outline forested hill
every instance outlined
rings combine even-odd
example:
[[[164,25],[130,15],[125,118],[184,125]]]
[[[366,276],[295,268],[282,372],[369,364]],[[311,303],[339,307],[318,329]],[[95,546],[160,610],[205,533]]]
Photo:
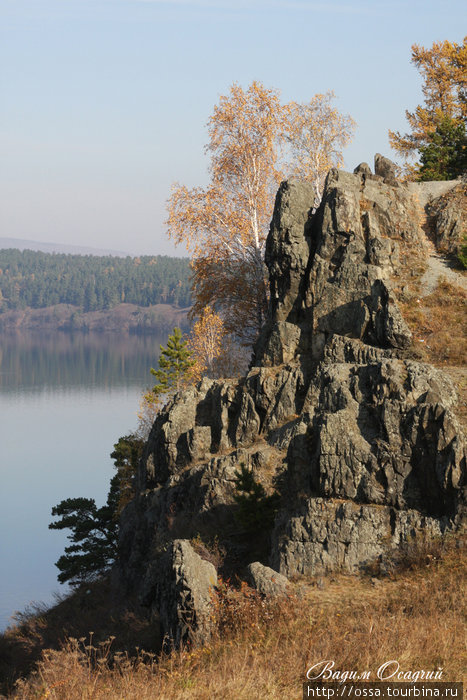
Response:
[[[1,249],[0,254],[0,312],[28,308],[38,309],[60,304],[69,304],[79,307],[85,312],[109,309],[121,303],[133,304],[145,307],[157,304],[169,304],[181,308],[190,306],[190,268],[188,259],[163,256],[121,257],[46,253],[27,250]]]

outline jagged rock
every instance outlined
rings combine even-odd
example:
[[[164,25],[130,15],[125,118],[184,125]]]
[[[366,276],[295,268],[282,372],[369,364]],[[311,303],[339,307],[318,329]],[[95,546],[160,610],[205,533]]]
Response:
[[[314,190],[312,182],[292,181],[283,182],[278,190],[270,232],[266,244],[265,261],[269,271],[270,287],[270,303],[268,320],[257,344],[256,353],[258,358],[267,354],[271,364],[282,364],[294,359],[300,342],[300,329],[296,322],[303,306],[304,285],[310,252],[311,240],[310,241],[312,216],[314,209]],[[263,346],[267,342],[267,350]]]
[[[313,211],[314,193],[313,183],[291,180],[282,183],[277,194],[271,227],[266,246],[265,260],[269,270],[270,280],[270,308],[276,321],[284,321],[296,317],[302,305],[303,281],[310,250],[310,224]]]
[[[324,348],[323,359],[326,362],[349,363],[364,364],[378,362],[386,358],[390,358],[392,354],[392,350],[385,350],[367,345],[355,339],[347,338],[337,335],[333,335]]]
[[[462,528],[466,514],[465,439],[454,414],[455,390],[446,375],[432,367],[409,359],[411,336],[398,308],[391,281],[407,244],[422,244],[420,207],[438,186],[396,184],[392,164],[378,156],[375,176],[361,165],[354,174],[333,170],[328,174],[320,208],[314,213],[314,187],[294,180],[280,185],[265,254],[272,288],[268,318],[257,344],[249,373],[239,380],[206,380],[176,397],[155,420],[139,469],[135,499],[125,508],[120,521],[119,557],[121,586],[140,593],[146,605],[161,616],[163,627],[174,643],[181,643],[193,622],[204,619],[203,612],[182,616],[186,600],[206,600],[213,571],[197,560],[186,541],[199,534],[205,539],[218,536],[240,572],[251,558],[269,554],[247,551],[256,537],[265,542],[267,533],[242,533],[236,515],[236,471],[243,462],[268,493],[277,488],[281,503],[270,539],[269,558],[272,568],[284,575],[315,574],[324,569],[343,568],[353,570],[383,556],[419,532],[435,536]],[[191,594],[196,577],[203,581],[203,592]]]
[[[312,491],[321,495],[401,508],[413,508],[437,517],[446,514],[453,517],[457,510],[463,455],[462,443],[458,436],[460,429],[448,406],[453,402],[454,389],[441,373],[412,362],[385,359],[366,365],[323,363],[311,384],[304,405],[304,411],[309,411],[307,439],[309,444],[308,470]]]
[[[302,508],[302,512],[291,517],[282,514],[274,530],[271,562],[272,566],[288,575],[314,575],[319,572],[341,569],[353,571],[384,557],[392,550],[414,537],[417,532],[423,532],[426,537],[439,537],[452,526],[448,518],[436,519],[427,517],[416,511],[401,511],[388,507],[377,507],[348,501],[339,501],[320,498],[308,499]]]
[[[427,210],[433,237],[437,249],[448,254],[457,254],[467,234],[467,182],[461,182],[456,185],[447,193],[440,196],[428,203]]]
[[[147,444],[138,479],[141,490],[152,488],[185,471],[195,463],[208,462],[216,452],[252,445],[261,432],[273,429],[288,417],[298,412],[304,395],[304,375],[299,366],[287,366],[275,372],[265,368],[253,368],[242,382],[236,383],[231,380],[223,382],[205,380],[196,388],[192,387],[172,401],[157,417]]]
[[[392,239],[400,237],[411,240],[418,236],[418,217],[416,205],[407,187],[395,188],[378,180],[368,180],[361,174],[354,175],[333,169],[328,175],[320,209],[310,222],[309,215],[310,191],[309,183],[282,183],[276,202],[276,208],[268,239],[266,261],[270,272],[271,294],[270,316],[255,349],[255,364],[271,365],[289,362],[298,356],[310,353],[319,360],[328,337],[334,334],[358,338],[374,346],[404,348],[411,343],[411,334],[393,301],[387,279],[398,261],[398,242]],[[296,218],[291,217],[289,204],[296,201],[299,214]]]
[[[396,165],[392,161],[385,157],[380,154],[376,154],[374,161],[375,171],[375,175],[383,177],[384,181],[388,184],[397,184],[396,173]]]
[[[261,594],[265,596],[275,596],[286,595],[289,583],[286,577],[269,567],[265,566],[259,562],[253,562],[247,566],[248,579],[248,583]]]
[[[141,596],[142,602],[152,608],[159,618],[165,647],[177,647],[188,641],[199,643],[204,643],[209,639],[211,631],[211,611],[212,596],[217,585],[217,572],[212,564],[202,559],[194,550],[187,540],[174,540],[164,555],[159,558],[149,567],[143,585]]]
[[[366,162],[362,162],[353,170],[354,174],[372,175],[372,172],[370,167]]]
[[[189,464],[205,459],[209,459],[212,454],[220,450],[234,446],[236,441],[228,434],[229,414],[241,406],[241,396],[236,382],[227,380],[220,382],[205,379],[196,387],[190,387],[183,393],[177,396],[159,414],[152,429],[143,459],[144,465],[139,474],[139,486],[143,490],[165,482],[171,474],[181,471]],[[249,422],[253,417],[245,415]],[[244,413],[247,408],[243,406]]]

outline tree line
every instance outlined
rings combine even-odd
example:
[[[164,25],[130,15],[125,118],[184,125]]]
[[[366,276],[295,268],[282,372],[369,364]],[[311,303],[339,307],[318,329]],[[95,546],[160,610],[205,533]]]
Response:
[[[190,263],[188,259],[163,256],[122,257],[48,253],[13,249],[1,249],[0,254],[0,312],[27,308],[42,308],[62,303],[80,307],[84,312],[109,309],[123,302],[145,307],[156,304],[165,303],[184,308],[191,305]]]

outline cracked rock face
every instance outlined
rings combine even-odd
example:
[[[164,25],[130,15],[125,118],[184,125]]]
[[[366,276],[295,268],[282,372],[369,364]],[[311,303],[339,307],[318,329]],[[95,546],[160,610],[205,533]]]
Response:
[[[148,605],[159,617],[161,626],[164,632],[164,643],[167,649],[177,647],[186,642],[206,643],[209,639],[212,596],[217,583],[217,574],[213,565],[200,557],[187,540],[174,540],[163,556],[149,565],[143,582],[141,596],[142,602]]]
[[[272,365],[288,362],[302,355],[311,355],[318,360],[329,337],[335,334],[358,339],[376,347],[401,349],[410,346],[411,335],[391,294],[388,278],[398,263],[400,240],[416,241],[419,235],[417,205],[409,189],[397,183],[393,185],[362,170],[354,174],[331,170],[328,176],[321,206],[316,215],[310,220],[310,200],[307,196],[308,183],[293,181],[282,183],[276,199],[276,207],[266,248],[266,259],[271,281],[271,298],[269,319],[257,344],[255,362],[259,364]],[[299,210],[291,217],[290,208]]]
[[[458,254],[467,234],[467,180],[459,183],[448,192],[430,201],[427,207],[427,212],[431,226],[435,245],[437,249],[451,254]]]
[[[138,473],[138,494],[121,515],[120,566],[122,584],[141,593],[147,606],[160,611],[163,627],[175,639],[182,639],[173,628],[174,614],[166,615],[172,593],[160,593],[169,550],[173,563],[178,542],[198,535],[233,543],[239,526],[235,516],[235,472],[243,462],[270,493],[276,487],[281,498],[266,563],[285,576],[311,574],[334,568],[353,570],[372,561],[421,532],[434,536],[463,527],[465,512],[465,441],[453,411],[456,393],[448,377],[433,367],[407,359],[411,337],[391,290],[390,276],[397,267],[406,241],[416,243],[420,235],[419,209],[411,188],[396,182],[387,161],[379,158],[376,176],[363,163],[354,174],[330,170],[319,210],[312,214],[314,195],[311,184],[293,181],[283,183],[278,192],[266,251],[271,293],[268,319],[257,342],[250,372],[239,380],[206,380],[177,397],[157,416]]]

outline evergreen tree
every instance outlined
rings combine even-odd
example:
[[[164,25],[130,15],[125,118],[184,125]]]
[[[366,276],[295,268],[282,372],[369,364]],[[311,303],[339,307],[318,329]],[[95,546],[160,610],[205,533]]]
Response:
[[[423,80],[422,90],[425,104],[417,106],[413,112],[405,111],[411,132],[405,134],[389,131],[389,140],[392,148],[406,158],[416,155],[420,155],[420,162],[413,165],[408,165],[407,170],[416,180],[449,179],[456,177],[465,170],[465,127],[467,120],[466,79],[467,60],[467,37],[459,44],[447,40],[433,43],[432,47],[427,48],[414,44],[412,48],[412,63],[418,68]]]
[[[238,520],[247,532],[264,531],[269,530],[273,525],[275,516],[279,506],[280,498],[279,494],[276,492],[268,496],[262,484],[255,480],[253,472],[247,468],[245,464],[241,462],[240,469],[235,471],[235,483],[236,493],[233,498],[239,506],[238,515]]]
[[[446,116],[438,125],[431,137],[430,143],[419,148],[420,160],[418,179],[423,181],[436,180],[448,180],[457,178],[467,171],[467,147],[466,128],[464,123],[459,123]]]
[[[72,544],[64,548],[65,552],[55,564],[59,570],[58,580],[62,583],[68,582],[75,586],[96,580],[109,573],[117,555],[118,533],[118,517],[123,507],[133,497],[133,476],[136,471],[144,443],[133,434],[118,439],[111,456],[114,461],[117,472],[111,480],[109,492],[105,506],[98,508],[93,498],[67,498],[52,508],[52,515],[61,518],[49,524],[49,529],[61,530],[66,529],[72,530],[68,537]]]
[[[73,543],[65,548],[65,554],[61,556],[55,564],[59,570],[58,580],[62,583],[69,581],[72,585],[78,585],[98,579],[109,571],[112,564],[115,559],[117,548],[117,523],[115,519],[115,511],[118,500],[118,479],[117,475],[113,477],[106,505],[98,509],[94,499],[84,498],[69,498],[62,501],[56,506],[52,508],[52,515],[61,518],[49,524],[49,529],[70,529],[71,533],[67,538]]]
[[[182,331],[177,327],[173,329],[173,334],[169,336],[167,347],[160,346],[161,352],[159,359],[159,369],[151,368],[150,373],[157,378],[157,382],[152,389],[152,393],[158,398],[162,396],[169,396],[180,390],[184,385],[187,374],[195,362],[191,357],[192,353],[187,346],[187,340],[182,340]]]
[[[144,442],[141,438],[134,434],[130,434],[119,438],[118,442],[114,444],[114,450],[110,456],[114,461],[115,466],[117,470],[118,484],[118,500],[116,504],[115,514],[119,515],[127,503],[131,501],[134,496],[134,477],[143,452]]]
[[[142,306],[158,304],[164,300],[186,307],[190,305],[190,273],[189,260],[159,256],[144,256],[140,258],[118,258],[110,256],[91,256],[41,253],[28,250],[2,249],[0,253],[0,289],[6,310],[24,307],[41,308],[60,303],[70,304],[81,307],[86,311],[109,309],[123,301]]]

